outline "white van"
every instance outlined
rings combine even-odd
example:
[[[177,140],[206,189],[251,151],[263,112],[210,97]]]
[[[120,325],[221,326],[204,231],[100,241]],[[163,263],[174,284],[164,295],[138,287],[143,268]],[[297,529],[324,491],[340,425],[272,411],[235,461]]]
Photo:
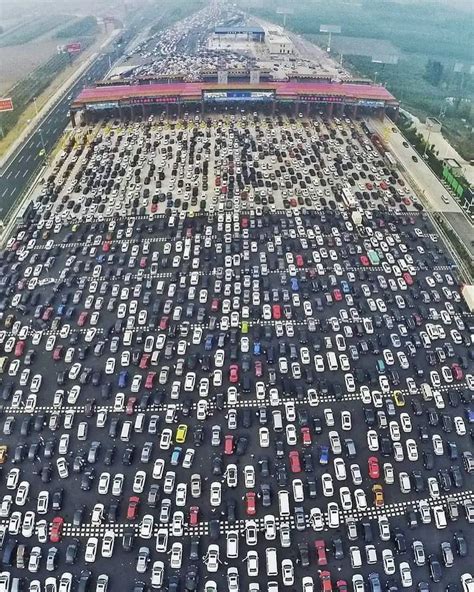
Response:
[[[88,430],[88,426],[87,422],[80,422],[78,426],[77,437],[77,439],[81,441],[85,441],[87,438]]]
[[[447,527],[447,521],[445,512],[442,506],[436,506],[433,508],[433,512],[435,524],[438,529],[443,529]]]
[[[226,552],[227,558],[238,558],[239,554],[239,535],[237,531],[230,531],[227,533]]]
[[[290,499],[289,492],[285,490],[280,490],[278,493],[279,513],[281,517],[290,517]]]
[[[123,345],[126,347],[130,346],[132,344],[133,332],[130,330],[126,330],[124,333],[123,341]]]
[[[144,431],[145,419],[145,415],[142,411],[142,413],[138,413],[136,417],[134,427],[134,431],[138,433],[142,433]]]
[[[327,357],[329,369],[330,371],[334,371],[338,369],[338,362],[336,354],[333,352],[327,352]]]
[[[276,548],[271,547],[266,549],[266,568],[267,576],[277,576],[279,573],[279,567],[277,557],[277,552]]]
[[[132,429],[132,422],[130,421],[125,421],[122,427],[120,436],[120,440],[124,442],[129,442],[130,440],[131,433]]]
[[[280,433],[283,429],[282,415],[280,410],[274,410],[272,411],[273,421],[273,426],[275,431]]]
[[[350,554],[351,565],[353,569],[361,568],[362,564],[362,560],[361,553],[359,547],[355,546],[351,546],[349,550]]]
[[[428,401],[433,399],[433,393],[431,387],[428,383],[422,383],[420,389],[421,387],[421,391],[423,398],[423,400]]]

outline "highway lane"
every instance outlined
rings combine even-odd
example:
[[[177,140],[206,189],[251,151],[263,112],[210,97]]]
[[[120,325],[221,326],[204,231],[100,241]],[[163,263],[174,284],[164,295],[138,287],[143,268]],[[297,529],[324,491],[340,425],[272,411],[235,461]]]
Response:
[[[0,218],[4,219],[8,212],[40,169],[48,153],[54,146],[69,123],[68,111],[70,101],[68,97],[76,95],[83,87],[102,77],[109,70],[109,57],[106,53],[97,58],[44,118],[13,159],[5,169],[0,180]],[[111,54],[111,62],[119,56]],[[45,148],[45,154],[41,151]]]

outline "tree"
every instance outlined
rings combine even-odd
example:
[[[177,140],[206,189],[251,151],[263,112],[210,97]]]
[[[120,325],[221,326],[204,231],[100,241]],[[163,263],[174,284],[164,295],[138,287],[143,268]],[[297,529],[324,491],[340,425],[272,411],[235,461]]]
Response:
[[[444,67],[442,63],[436,60],[429,59],[425,66],[425,73],[424,77],[428,82],[434,86],[439,86],[444,72]]]

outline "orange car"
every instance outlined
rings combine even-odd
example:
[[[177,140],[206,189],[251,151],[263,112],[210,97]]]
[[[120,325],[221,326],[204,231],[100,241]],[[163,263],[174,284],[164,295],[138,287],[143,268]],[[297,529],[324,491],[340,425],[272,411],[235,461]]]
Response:
[[[384,505],[384,495],[382,485],[378,484],[374,484],[372,488],[372,490],[374,494],[374,503],[376,507],[383,507]]]

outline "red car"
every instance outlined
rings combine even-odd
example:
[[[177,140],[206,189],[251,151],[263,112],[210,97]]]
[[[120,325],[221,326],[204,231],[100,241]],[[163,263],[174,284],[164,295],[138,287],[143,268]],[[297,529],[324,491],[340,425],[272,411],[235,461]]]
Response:
[[[289,454],[290,466],[291,472],[294,473],[300,473],[301,471],[301,465],[299,453],[298,451],[291,451]]]
[[[157,373],[155,372],[149,372],[147,375],[145,383],[145,389],[149,390],[153,389],[154,381]]]
[[[327,565],[327,560],[326,549],[324,540],[316,540],[315,543],[316,554],[317,562],[318,566],[323,566]]]
[[[62,537],[61,537],[64,520],[61,516],[55,516],[52,521],[52,526],[50,534],[50,543],[59,543]]]
[[[234,384],[238,382],[239,380],[239,368],[237,364],[231,364],[229,368],[229,379],[230,383]]]
[[[15,348],[15,352],[14,352],[16,357],[20,357],[23,355],[25,348],[25,341],[21,340],[17,342]]]
[[[414,282],[412,276],[408,272],[404,272],[403,275],[403,277],[405,281],[408,286],[412,286]]]
[[[110,251],[110,242],[107,241],[103,243],[102,249],[104,253],[106,253]]]
[[[388,186],[386,182],[385,181],[381,181],[383,182],[380,182],[380,186],[383,190],[387,190],[388,188]]]
[[[224,453],[227,455],[232,455],[234,451],[234,439],[233,435],[230,434],[225,436],[224,445]]]
[[[64,350],[64,346],[60,345],[56,347],[53,352],[53,360],[57,361],[61,360]]]
[[[166,330],[168,326],[169,318],[168,316],[163,316],[160,321],[159,325],[159,329],[162,330]]]
[[[88,317],[88,313],[87,311],[83,311],[80,315],[77,323],[79,327],[80,327],[84,326],[87,321]]]
[[[244,228],[248,228],[249,222],[248,218],[244,217],[243,217],[241,221],[241,227]]]
[[[295,257],[296,262],[296,266],[301,268],[302,267],[304,266],[304,261],[302,256],[300,255],[296,255],[296,259]]]
[[[137,399],[136,397],[130,397],[127,402],[126,411],[126,415],[133,415],[135,410],[135,406]]]
[[[331,576],[330,572],[325,570],[320,572],[320,574],[321,592],[332,592]]]
[[[254,516],[256,513],[256,496],[255,492],[249,491],[251,492],[247,492],[245,497],[246,503],[246,512],[248,516]]]
[[[304,447],[305,446],[311,446],[312,442],[311,434],[309,428],[307,427],[302,427],[301,430],[303,442]]]
[[[142,355],[139,365],[140,369],[147,369],[149,364],[150,356],[151,355],[147,353]]]
[[[407,206],[410,206],[412,204],[411,200],[408,196],[404,196],[402,199],[403,203]]]
[[[279,304],[274,304],[272,307],[273,320],[280,320],[281,318],[281,307]]]
[[[373,187],[372,183],[368,182],[366,183],[366,187],[368,190],[372,190],[373,188]]]
[[[454,379],[459,381],[463,379],[463,373],[462,369],[459,364],[455,363],[453,363],[451,367],[451,369]]]
[[[372,456],[368,458],[368,467],[369,477],[373,479],[378,479],[380,475],[380,471],[378,459],[376,457]]]
[[[343,297],[342,294],[340,290],[336,288],[336,289],[333,290],[333,297],[336,302],[342,301]]]
[[[151,208],[151,212],[154,213],[158,210],[158,204],[154,203],[152,203]]]
[[[42,316],[42,320],[44,321],[49,321],[53,313],[53,309],[52,307],[48,307],[43,313]],[[83,312],[82,314],[84,314]]]
[[[346,581],[344,580],[337,580],[336,584],[338,592],[348,592],[348,586]]]
[[[189,510],[189,524],[190,526],[194,526],[198,525],[199,521],[199,507],[197,506],[191,506]]]
[[[214,298],[211,303],[211,311],[213,312],[217,312],[219,309],[219,299],[215,298]]]
[[[127,519],[130,520],[135,520],[137,517],[139,504],[140,500],[139,497],[135,496],[130,496],[127,511]]]
[[[140,260],[139,266],[141,269],[145,269],[147,265],[147,257],[142,257]]]
[[[360,257],[360,261],[362,265],[366,267],[370,266],[370,263],[368,257],[365,255],[361,255]]]
[[[261,377],[263,374],[263,368],[262,363],[260,360],[256,360],[255,363],[255,373],[256,377]]]

